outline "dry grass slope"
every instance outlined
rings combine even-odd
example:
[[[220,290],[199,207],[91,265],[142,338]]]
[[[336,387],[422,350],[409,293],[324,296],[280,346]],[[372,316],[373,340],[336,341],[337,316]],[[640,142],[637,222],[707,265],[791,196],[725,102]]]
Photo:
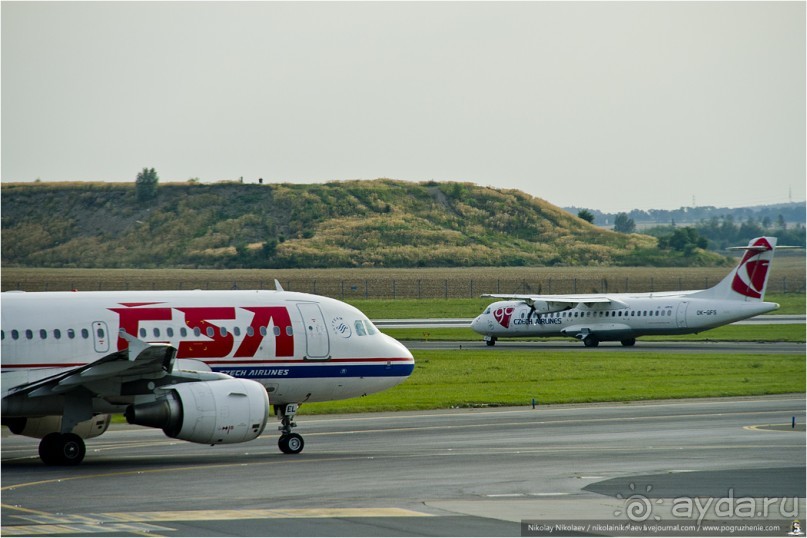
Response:
[[[538,198],[515,190],[487,188],[468,183],[434,182],[418,183],[381,179],[369,181],[346,181],[307,185],[167,184],[160,186],[156,199],[146,203],[136,201],[133,185],[94,183],[68,184],[2,184],[2,262],[4,267],[122,268],[216,268],[220,269],[345,267],[438,267],[601,266],[664,263],[680,266],[713,266],[726,263],[723,257],[702,251],[688,257],[672,253],[659,254],[654,238],[637,234],[626,235],[600,229]]]

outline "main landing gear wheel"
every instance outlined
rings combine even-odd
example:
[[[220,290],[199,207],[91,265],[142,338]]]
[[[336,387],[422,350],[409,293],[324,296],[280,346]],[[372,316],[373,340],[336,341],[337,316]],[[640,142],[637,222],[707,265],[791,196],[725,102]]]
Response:
[[[636,342],[636,338],[628,338],[621,340],[621,342],[622,346],[629,347],[634,346]]]
[[[587,347],[597,347],[599,344],[599,340],[595,337],[592,335],[588,335],[583,338],[583,342],[586,348]]]
[[[299,406],[296,404],[286,404],[284,405],[278,405],[274,406],[274,411],[281,423],[278,428],[281,433],[278,443],[279,449],[285,454],[298,454],[304,449],[304,441],[301,435],[292,432],[292,428],[297,427],[293,420]]]
[[[282,434],[278,441],[278,445],[281,451],[285,454],[298,454],[304,449],[304,440],[299,434],[295,433],[289,434]]]
[[[82,438],[75,434],[71,433],[62,434],[57,432],[46,435],[41,441],[39,447],[39,456],[46,465],[59,465],[70,466],[77,465],[83,461],[86,451],[86,447]]]

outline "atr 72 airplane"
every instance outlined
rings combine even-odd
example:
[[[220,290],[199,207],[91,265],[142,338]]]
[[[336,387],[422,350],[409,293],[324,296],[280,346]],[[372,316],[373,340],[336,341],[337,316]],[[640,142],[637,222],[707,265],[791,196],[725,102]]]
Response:
[[[776,310],[780,305],[763,301],[776,241],[775,237],[761,237],[751,240],[747,247],[735,247],[746,251],[738,266],[714,287],[705,290],[640,293],[551,295],[508,295],[494,294],[482,296],[505,299],[492,304],[472,322],[471,328],[482,335],[489,346],[494,346],[497,338],[535,336],[544,337],[569,336],[581,339],[586,347],[595,347],[602,341],[620,341],[623,346],[634,346],[637,337],[647,335],[669,335],[695,333]]]
[[[276,291],[175,291],[2,293],[2,422],[14,433],[42,439],[38,448],[41,459],[49,465],[74,465],[81,462],[86,452],[84,440],[103,434],[110,424],[110,414],[123,413],[129,423],[163,429],[168,437],[204,444],[238,443],[256,439],[266,426],[271,405],[280,423],[279,449],[286,454],[298,454],[305,446],[301,435],[292,432],[298,405],[361,396],[387,389],[404,381],[414,370],[413,356],[401,343],[379,332],[364,314],[343,302],[315,295],[283,291],[278,283]]]

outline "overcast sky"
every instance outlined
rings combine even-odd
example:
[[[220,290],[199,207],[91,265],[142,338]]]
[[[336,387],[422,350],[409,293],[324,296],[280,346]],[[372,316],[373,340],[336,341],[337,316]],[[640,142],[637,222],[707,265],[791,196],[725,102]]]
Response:
[[[132,181],[143,167],[155,167],[162,181],[243,179],[271,182],[315,182],[343,179],[455,180],[523,190],[552,203],[612,211],[701,205],[736,206],[805,200],[805,2],[515,2],[381,3],[189,2],[2,2],[2,181]]]

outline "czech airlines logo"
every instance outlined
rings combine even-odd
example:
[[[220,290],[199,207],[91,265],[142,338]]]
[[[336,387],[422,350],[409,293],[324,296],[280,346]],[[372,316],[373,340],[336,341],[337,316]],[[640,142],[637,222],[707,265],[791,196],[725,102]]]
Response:
[[[760,299],[764,290],[767,275],[769,267],[770,260],[762,259],[758,259],[761,255],[772,250],[771,246],[764,238],[760,238],[753,246],[755,248],[746,252],[739,266],[732,282],[732,290],[744,296],[753,298]]]
[[[352,334],[351,329],[349,325],[345,323],[342,317],[337,317],[332,320],[332,326],[336,334],[337,334],[343,338],[350,338]]]
[[[511,305],[510,307],[504,307],[498,308],[492,312],[498,323],[505,328],[509,328],[510,323],[511,319],[514,309]]]

